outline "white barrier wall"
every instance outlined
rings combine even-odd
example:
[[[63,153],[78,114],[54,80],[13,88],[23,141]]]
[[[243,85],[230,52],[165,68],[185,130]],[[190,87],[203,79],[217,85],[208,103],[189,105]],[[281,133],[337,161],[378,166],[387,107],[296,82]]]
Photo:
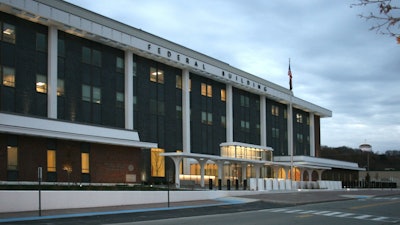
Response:
[[[159,203],[166,203],[168,200],[168,196],[167,191],[41,191],[41,204],[42,210],[83,208],[94,207],[117,206],[128,205]],[[37,211],[39,202],[38,191],[0,191],[0,213],[7,212]],[[239,191],[170,191],[170,202],[175,202],[199,200],[215,199],[225,197],[247,195],[251,194],[253,192]]]

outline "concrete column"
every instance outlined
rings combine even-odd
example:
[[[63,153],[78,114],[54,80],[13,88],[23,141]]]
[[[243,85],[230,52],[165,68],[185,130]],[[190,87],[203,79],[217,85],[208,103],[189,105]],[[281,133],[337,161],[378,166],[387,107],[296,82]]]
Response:
[[[58,64],[58,31],[56,27],[50,26],[48,28],[48,68],[47,75],[48,79],[47,90],[48,105],[47,109],[48,117],[53,119],[57,119],[57,92],[58,74],[57,70]]]
[[[315,157],[315,130],[314,117],[314,113],[310,113],[309,115],[310,125],[309,124],[310,128],[310,156]]]
[[[200,166],[200,170],[201,176],[200,185],[203,189],[205,185],[204,177],[205,175],[205,165],[208,160],[209,159],[198,159],[197,161],[199,162]]]
[[[179,169],[180,163],[183,157],[181,156],[173,156],[171,157],[174,163],[175,167],[175,184],[176,188],[180,188],[180,181],[179,174],[180,176]]]
[[[259,164],[255,164],[254,167],[255,171],[255,175],[256,177],[254,178],[258,178],[256,179],[260,178],[260,168],[263,166]]]
[[[260,134],[261,146],[267,146],[267,120],[266,103],[266,97],[264,96],[260,96]]]
[[[307,181],[311,182],[312,180],[312,176],[313,170],[312,169],[308,169],[307,171],[309,176],[309,180]]]
[[[182,130],[183,135],[182,139],[183,143],[183,149],[182,149],[184,153],[189,153],[191,152],[190,125],[190,79],[189,70],[185,69],[182,72],[182,127],[183,125]],[[190,174],[190,164],[188,159],[184,159],[183,164],[183,174]]]
[[[318,180],[322,180],[322,173],[325,171],[323,170],[317,170],[318,176]]]
[[[243,163],[241,164],[242,168],[242,181],[246,179],[247,179],[247,163]]]
[[[233,94],[232,85],[228,84],[226,86],[226,141],[229,142],[233,142]]]
[[[133,54],[131,51],[127,50],[125,53],[124,62],[125,70],[124,74],[125,88],[124,98],[125,102],[125,129],[132,130],[134,129],[134,123],[133,114],[134,110],[133,105]]]

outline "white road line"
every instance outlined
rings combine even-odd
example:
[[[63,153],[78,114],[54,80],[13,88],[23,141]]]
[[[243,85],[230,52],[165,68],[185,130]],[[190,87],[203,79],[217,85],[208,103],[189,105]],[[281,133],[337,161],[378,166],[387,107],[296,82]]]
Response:
[[[344,213],[340,215],[336,215],[335,217],[341,217],[339,218],[347,217],[355,215],[354,213]]]
[[[359,216],[354,217],[352,218],[361,219],[366,219],[374,216],[370,215],[361,215]]]

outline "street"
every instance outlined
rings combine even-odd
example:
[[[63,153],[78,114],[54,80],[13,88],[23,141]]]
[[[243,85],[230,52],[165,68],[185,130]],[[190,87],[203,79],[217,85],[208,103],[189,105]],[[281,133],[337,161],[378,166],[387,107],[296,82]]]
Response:
[[[366,225],[371,224],[400,224],[400,215],[398,210],[400,206],[400,196],[394,196],[392,197],[363,198],[346,201],[340,201],[314,204],[291,207],[277,208],[226,214],[206,215],[190,217],[176,218],[148,221],[119,223],[107,224],[108,225],[133,225],[138,224],[153,225],[167,225],[188,224],[192,225],[211,224],[228,224],[235,225],[250,224],[255,225],[274,224],[278,225],[283,224],[294,224],[299,225],[322,224],[326,225],[341,224],[351,224],[355,225],[360,224]]]

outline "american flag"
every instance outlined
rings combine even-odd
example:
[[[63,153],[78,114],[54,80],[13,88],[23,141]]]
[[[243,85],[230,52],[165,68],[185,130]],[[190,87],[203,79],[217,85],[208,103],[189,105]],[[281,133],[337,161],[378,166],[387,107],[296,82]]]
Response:
[[[292,86],[292,74],[290,66],[290,60],[289,62],[289,66],[288,70],[289,82],[290,89],[291,91],[293,87]]]

